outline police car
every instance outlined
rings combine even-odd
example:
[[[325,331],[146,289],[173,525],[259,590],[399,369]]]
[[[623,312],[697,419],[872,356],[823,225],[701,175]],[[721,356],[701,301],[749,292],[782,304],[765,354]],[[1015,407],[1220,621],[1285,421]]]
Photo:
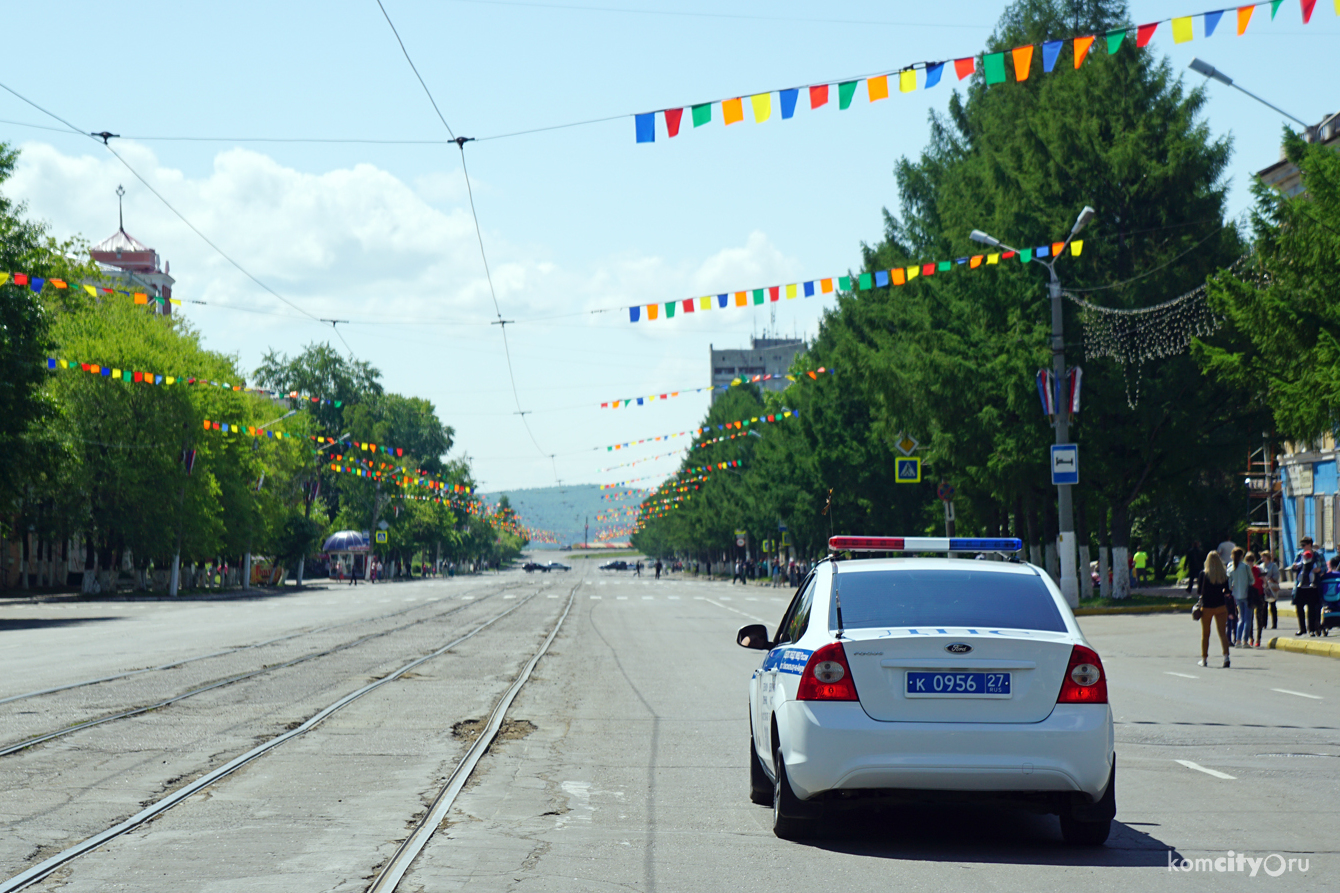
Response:
[[[1098,846],[1107,839],[1115,812],[1115,764],[1113,722],[1102,661],[1085,639],[1061,592],[1044,571],[1025,563],[944,557],[828,559],[819,563],[798,589],[773,638],[760,623],[740,628],[737,643],[767,652],[750,681],[750,789],[753,802],[772,805],[774,833],[789,840],[817,833],[819,819],[843,805],[877,802],[903,804],[939,800],[1000,803],[1058,815],[1066,842]],[[832,553],[1018,552],[1023,543],[1015,538],[836,537],[829,540]]]

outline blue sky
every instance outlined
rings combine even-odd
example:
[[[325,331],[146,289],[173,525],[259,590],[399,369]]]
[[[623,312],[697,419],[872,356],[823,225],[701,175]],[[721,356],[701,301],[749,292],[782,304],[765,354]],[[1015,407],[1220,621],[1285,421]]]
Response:
[[[928,111],[945,109],[953,75],[934,89],[810,113],[803,98],[795,119],[690,128],[673,141],[636,145],[632,118],[469,144],[466,149],[479,217],[511,343],[517,386],[537,448],[518,419],[464,188],[455,146],[244,142],[249,137],[439,140],[446,136],[374,1],[276,4],[237,0],[225,6],[156,2],[27,4],[7,10],[4,83],[85,130],[121,133],[118,150],[195,224],[265,283],[316,316],[352,320],[342,331],[355,354],[381,368],[388,388],[432,399],[489,490],[565,482],[605,483],[673,470],[674,457],[607,472],[615,463],[666,452],[662,443],[612,458],[603,445],[689,429],[706,410],[705,394],[615,412],[598,408],[601,401],[703,385],[709,345],[740,346],[771,323],[767,311],[733,310],[632,327],[624,314],[588,311],[835,274],[859,264],[859,244],[880,239],[882,208],[899,206],[891,168],[925,145]],[[772,2],[664,3],[603,0],[567,5],[460,0],[383,0],[449,124],[460,135],[481,137],[823,81],[978,52],[1004,8],[1002,3]],[[0,122],[0,138],[24,147],[20,170],[6,190],[61,234],[99,240],[116,229],[116,184],[126,186],[126,229],[170,259],[179,297],[210,302],[184,308],[211,348],[235,354],[251,369],[268,347],[291,353],[331,332],[272,298],[223,261],[96,143],[71,135]],[[1246,87],[1309,122],[1338,109],[1340,17],[1326,0],[1304,27],[1296,0],[1286,0],[1274,22],[1259,9],[1245,37],[1236,37],[1231,11],[1214,37],[1176,45],[1164,24],[1151,45],[1180,71],[1200,55]],[[1251,174],[1278,158],[1280,116],[1230,88],[1212,83],[1207,119],[1215,134],[1232,134],[1231,211],[1245,211]],[[817,298],[781,303],[774,326],[782,333],[813,334],[824,302]],[[7,94],[0,94],[0,119],[49,126],[54,122]],[[1134,2],[1135,22],[1202,10],[1203,4]],[[219,140],[162,140],[149,137],[223,137]]]

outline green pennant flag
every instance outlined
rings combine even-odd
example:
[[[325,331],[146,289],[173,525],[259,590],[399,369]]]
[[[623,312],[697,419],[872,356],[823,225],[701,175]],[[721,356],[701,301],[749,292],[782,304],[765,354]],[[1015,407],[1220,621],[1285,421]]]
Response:
[[[1021,263],[1027,263],[1033,260],[1033,249],[1023,249],[1019,251],[1019,255]]]
[[[859,288],[863,290],[868,290],[873,287],[872,274],[868,273],[861,273],[859,279]]]
[[[697,127],[710,122],[712,117],[712,106],[709,102],[708,104],[696,105],[692,107],[692,114],[693,126]]]
[[[839,279],[839,289],[843,291],[851,291],[851,276],[841,276]]]
[[[757,305],[764,303],[764,289],[756,289],[752,291],[753,303]]]
[[[1274,19],[1279,8],[1283,0],[1272,0],[1271,5],[1271,19]]]
[[[1106,33],[1107,46],[1109,54],[1115,54],[1121,45],[1126,35],[1127,31],[1123,29],[1111,31]]]
[[[941,272],[950,271],[952,266],[952,261],[939,261],[938,264],[938,271]]]
[[[673,301],[665,302],[665,314],[668,319],[674,317],[677,302]]]
[[[844,110],[849,107],[853,99],[859,81],[851,81],[839,84],[839,104],[840,110]]]
[[[983,66],[985,81],[988,85],[1002,83],[1006,81],[1004,53],[984,54],[983,61]]]

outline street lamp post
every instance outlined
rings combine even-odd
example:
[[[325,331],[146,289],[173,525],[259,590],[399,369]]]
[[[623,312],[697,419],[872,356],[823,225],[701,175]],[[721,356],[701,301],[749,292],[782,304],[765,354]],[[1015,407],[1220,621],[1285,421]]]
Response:
[[[1236,89],[1303,127],[1311,139],[1315,137],[1314,126],[1306,123],[1269,102],[1238,85],[1228,76],[1207,62],[1198,58],[1193,58],[1187,67],[1197,73],[1220,82]]]
[[[1078,606],[1077,543],[1074,530],[1071,484],[1057,484],[1058,496],[1058,521],[1059,533],[1057,545],[1061,569],[1060,589],[1072,608]],[[1053,374],[1058,387],[1067,380],[1064,347],[1064,328],[1061,284],[1055,270],[1055,262],[1060,252],[1052,252],[1051,257],[1043,262],[1050,272],[1049,289],[1052,328],[1051,339]],[[1067,389],[1063,399],[1058,398],[1054,423],[1055,444],[1069,444],[1069,420],[1070,396]],[[1061,250],[1091,221],[1095,213],[1092,207],[1086,205],[1079,215]],[[994,248],[1017,251],[982,231],[973,229],[969,239]]]

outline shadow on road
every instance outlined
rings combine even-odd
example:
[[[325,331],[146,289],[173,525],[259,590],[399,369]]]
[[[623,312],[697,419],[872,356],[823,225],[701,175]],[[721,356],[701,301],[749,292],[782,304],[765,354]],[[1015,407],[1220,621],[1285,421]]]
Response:
[[[1099,847],[1075,847],[1063,843],[1057,818],[998,808],[973,807],[969,813],[962,808],[938,806],[881,810],[863,809],[834,816],[824,837],[800,843],[837,853],[895,860],[970,863],[1079,866],[1166,867],[1171,847],[1142,828],[1115,821],[1106,845]]]
[[[8,618],[0,619],[0,632],[74,626],[98,622],[124,620],[122,617],[109,616],[105,617],[58,618]]]

